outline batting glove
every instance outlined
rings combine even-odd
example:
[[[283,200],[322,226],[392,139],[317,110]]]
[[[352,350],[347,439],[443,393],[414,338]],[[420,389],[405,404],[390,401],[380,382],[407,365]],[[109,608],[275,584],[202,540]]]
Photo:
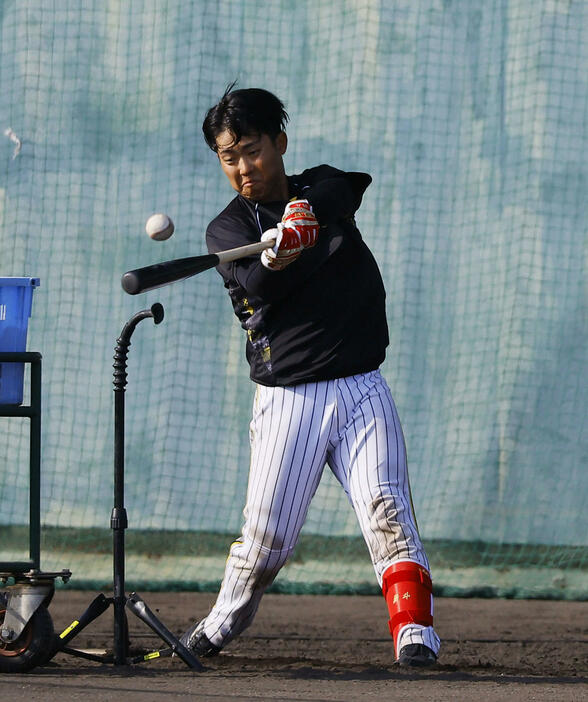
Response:
[[[278,223],[276,228],[267,230],[261,237],[261,241],[275,240],[274,246],[265,250],[261,253],[261,261],[264,266],[271,270],[281,270],[298,258],[304,247],[301,242],[300,234],[294,229],[285,228],[282,223]]]
[[[290,201],[286,206],[281,220],[284,227],[296,230],[300,236],[300,240],[303,247],[306,248],[314,246],[318,237],[319,228],[319,224],[313,212],[312,207],[308,201],[304,199]]]

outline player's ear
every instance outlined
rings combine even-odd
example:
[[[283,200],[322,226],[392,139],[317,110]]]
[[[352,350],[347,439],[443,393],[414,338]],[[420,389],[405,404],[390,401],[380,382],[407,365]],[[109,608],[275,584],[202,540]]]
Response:
[[[282,131],[277,136],[274,143],[276,147],[280,154],[280,155],[284,155],[286,153],[288,141],[286,133]]]

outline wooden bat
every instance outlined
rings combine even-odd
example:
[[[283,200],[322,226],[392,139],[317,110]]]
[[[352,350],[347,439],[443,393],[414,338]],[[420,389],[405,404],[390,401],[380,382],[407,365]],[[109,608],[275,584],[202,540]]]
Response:
[[[133,295],[148,291],[195,275],[223,263],[258,254],[275,245],[275,239],[266,240],[223,251],[217,253],[171,260],[129,271],[123,274],[121,284],[124,290],[129,294]]]

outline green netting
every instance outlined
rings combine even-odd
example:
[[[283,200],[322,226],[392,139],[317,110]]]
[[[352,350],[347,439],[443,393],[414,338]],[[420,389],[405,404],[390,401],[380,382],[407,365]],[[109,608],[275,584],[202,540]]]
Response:
[[[128,579],[145,587],[217,587],[227,547],[240,528],[248,468],[248,424],[253,391],[243,353],[244,338],[215,271],[135,298],[124,294],[119,283],[123,271],[161,260],[204,253],[203,229],[233,195],[199,131],[203,116],[231,81],[276,91],[290,112],[288,173],[321,163],[374,175],[357,221],[381,266],[387,287],[391,342],[384,371],[397,401],[407,440],[415,505],[439,592],[582,598],[587,597],[587,364],[588,6],[580,0],[296,0],[129,0],[125,1],[4,0],[0,6],[0,276],[38,276],[27,348],[43,353],[42,567],[73,570],[72,584],[109,582],[111,570],[109,521],[112,504],[113,422],[112,357],[117,337],[129,316],[159,300],[167,313],[162,325],[143,322],[132,339],[127,396]],[[375,579],[353,513],[335,480],[325,472],[296,553],[276,582],[276,589],[363,592],[375,588]],[[0,560],[20,559],[26,550],[28,429],[20,419],[0,419]],[[150,242],[143,230],[145,219],[155,211],[171,214],[177,234],[164,244]]]

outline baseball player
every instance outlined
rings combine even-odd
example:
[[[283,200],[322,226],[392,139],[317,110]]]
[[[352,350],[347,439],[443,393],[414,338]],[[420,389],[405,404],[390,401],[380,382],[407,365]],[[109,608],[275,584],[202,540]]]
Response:
[[[372,177],[321,165],[287,177],[283,161],[287,146],[285,126],[289,118],[280,99],[263,89],[235,89],[231,85],[217,104],[209,110],[203,124],[204,136],[237,195],[207,228],[206,241],[211,253],[263,240],[276,242],[260,255],[217,266],[246,337],[246,354],[256,388],[250,429],[251,461],[242,535],[231,545],[221,589],[210,613],[187,630],[180,640],[198,656],[214,656],[252,622],[263,594],[292,553],[325,465],[329,466],[344,489],[355,512],[389,610],[389,625],[399,665],[427,666],[435,663],[441,642],[433,628],[433,599],[429,567],[413,514],[402,428],[391,393],[379,370],[388,344],[384,286],[376,263],[353,219]]]

